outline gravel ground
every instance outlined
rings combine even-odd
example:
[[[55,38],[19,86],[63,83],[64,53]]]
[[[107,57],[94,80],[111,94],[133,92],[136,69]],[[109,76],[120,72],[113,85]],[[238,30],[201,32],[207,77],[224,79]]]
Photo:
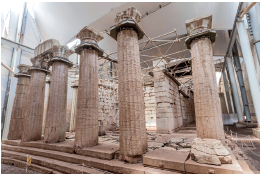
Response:
[[[242,151],[247,157],[250,162],[259,172],[260,174],[260,145],[254,144],[255,148],[251,147],[250,146],[248,150],[248,148],[244,146],[243,149],[240,145],[240,148]]]
[[[39,174],[41,173],[33,171],[32,170],[28,170],[28,172],[26,173],[26,170],[24,169],[9,165],[3,164],[1,164],[1,174]]]

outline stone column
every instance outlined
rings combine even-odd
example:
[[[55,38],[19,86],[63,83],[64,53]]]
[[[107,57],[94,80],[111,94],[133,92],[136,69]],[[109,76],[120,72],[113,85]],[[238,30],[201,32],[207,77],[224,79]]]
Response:
[[[76,120],[75,143],[75,147],[86,147],[93,146],[98,144],[98,106],[98,57],[103,55],[103,51],[97,45],[99,41],[103,39],[102,35],[86,26],[78,33],[76,37],[81,40],[81,44],[75,49],[76,53],[80,54],[80,58],[79,79],[78,87],[77,110]]]
[[[50,84],[51,82],[50,77],[46,82],[48,85],[48,90],[47,99],[45,105],[45,110],[43,119],[42,134],[43,135],[44,135],[46,120],[47,113],[48,109],[48,106],[50,94]]]
[[[223,124],[221,110],[220,101],[219,101],[217,85],[213,57],[212,44],[215,40],[216,32],[211,30],[199,35],[199,33],[212,28],[212,15],[206,15],[204,16],[188,20],[185,22],[187,31],[189,37],[185,40],[187,48],[191,50],[193,76],[194,94],[194,98],[196,118],[197,137],[202,138],[208,138],[221,140],[224,144],[224,137]]]
[[[7,138],[9,140],[17,140],[22,138],[23,128],[23,119],[25,115],[27,100],[27,96],[29,91],[30,81],[30,75],[28,72],[28,68],[29,70],[30,66],[22,64],[21,64],[17,66],[19,72],[13,76],[17,78],[18,78],[17,82],[15,98],[14,97],[14,102],[11,115],[11,119],[10,123],[9,130]]]
[[[76,115],[77,109],[77,103],[78,87],[78,80],[76,80],[72,83],[74,84],[71,86],[73,89],[72,105],[71,110],[70,128],[69,132],[70,131],[71,132],[75,132]]]
[[[219,93],[220,102],[221,104],[222,114],[228,114],[228,112],[225,99],[224,94],[225,93]]]
[[[44,106],[45,88],[46,75],[50,73],[49,68],[47,64],[48,57],[42,57],[38,56],[33,58],[32,57],[31,61],[33,65],[28,71],[31,75],[30,87],[29,90],[25,116],[23,120],[23,124],[24,128],[21,141],[23,142],[28,141],[32,141],[41,140],[43,115],[44,110]]]
[[[117,25],[111,28],[110,35],[117,40],[118,68],[118,93],[119,101],[119,115],[120,143],[120,150],[121,158],[131,163],[135,163],[141,159],[143,153],[145,153],[147,149],[147,139],[145,121],[145,117],[144,100],[142,82],[140,62],[138,39],[142,39],[143,35],[137,27],[135,23],[132,19],[134,18],[136,22],[140,22],[140,13],[134,8],[132,7],[127,9],[127,10],[117,14],[115,21]],[[128,20],[121,25],[120,25],[124,20]]]
[[[53,52],[51,59],[48,62],[49,66],[52,66],[52,74],[50,88],[49,90],[50,94],[47,110],[46,121],[45,125],[44,138],[44,143],[51,143],[60,142],[65,140],[66,132],[66,114],[67,100],[68,78],[68,68],[74,65],[69,59],[70,54],[75,53],[66,46],[53,46],[52,50]]]

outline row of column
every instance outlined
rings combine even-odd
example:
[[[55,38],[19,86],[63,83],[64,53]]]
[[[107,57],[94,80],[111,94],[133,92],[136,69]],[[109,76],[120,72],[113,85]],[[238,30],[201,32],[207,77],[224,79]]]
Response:
[[[147,149],[147,139],[145,121],[144,100],[142,82],[138,39],[142,39],[144,34],[139,29],[135,22],[139,22],[141,18],[140,13],[132,7],[118,14],[115,19],[116,25],[111,27],[110,34],[113,38],[117,40],[118,68],[118,79],[120,146],[120,159],[133,163],[138,162]],[[28,94],[27,106],[25,111],[22,141],[40,140],[42,123],[44,100],[44,92],[46,75],[49,73],[48,66],[52,65],[52,74],[50,86],[50,91],[44,135],[44,142],[59,142],[65,139],[67,83],[68,79],[68,67],[72,66],[72,62],[68,61],[68,56],[73,53],[68,49],[53,42],[52,47],[48,49],[49,46],[38,45],[37,52],[41,51],[40,56],[37,56],[32,59],[33,66],[28,70],[31,74],[30,88]],[[194,90],[195,111],[196,115],[198,137],[203,138],[215,138],[223,141],[224,137],[223,126],[217,88],[212,51],[212,47],[211,43],[214,42],[215,32],[213,31],[199,35],[193,36],[198,31],[212,28],[212,15],[206,16],[186,21],[186,25],[189,36],[186,41],[187,47],[191,49]],[[98,145],[98,57],[103,55],[103,50],[98,46],[98,42],[103,39],[101,34],[88,27],[84,27],[77,35],[77,38],[81,40],[81,44],[76,47],[75,52],[80,55],[79,79],[77,97],[77,106],[75,122],[75,147],[85,147]]]

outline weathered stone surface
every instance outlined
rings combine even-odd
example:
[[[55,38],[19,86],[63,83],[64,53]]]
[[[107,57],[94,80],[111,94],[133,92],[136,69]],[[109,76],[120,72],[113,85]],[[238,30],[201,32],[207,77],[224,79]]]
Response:
[[[44,135],[46,121],[46,118],[48,109],[48,105],[50,96],[50,82],[51,84],[50,76],[46,78],[46,84],[48,84],[48,91],[47,98],[45,104],[45,110],[43,119],[42,132],[43,137]]]
[[[228,112],[225,99],[224,94],[225,93],[219,93],[219,95],[221,106],[222,114],[228,114]]]
[[[22,137],[22,141],[26,141],[41,140],[42,127],[43,115],[44,106],[45,86],[45,81],[47,72],[42,70],[36,69],[30,69],[31,73],[31,78],[29,91],[28,96],[27,105],[25,115],[23,122],[24,126],[24,129]]]
[[[195,110],[196,116],[197,136],[200,138],[209,138],[221,140],[224,144],[224,138],[223,123],[221,115],[221,110],[220,103],[218,95],[218,91],[215,72],[211,39],[213,39],[208,36],[203,36],[203,34],[193,39],[190,44],[191,48],[192,66],[193,75],[194,96]],[[196,18],[186,21],[186,25],[189,36],[199,31],[200,30],[211,29],[212,23],[212,15],[208,15],[210,16]]]
[[[119,111],[119,115],[120,143],[120,153],[123,159],[129,162],[134,163],[141,159],[142,154],[146,152],[147,148],[147,139],[145,123],[145,119],[144,100],[142,82],[140,61],[138,39],[138,35],[136,31],[131,28],[124,30],[120,30],[117,35],[118,63],[118,83]],[[123,13],[118,13],[116,19],[123,19],[119,15],[124,15],[124,11]],[[132,13],[128,15],[133,15],[136,13]]]
[[[44,142],[49,143],[59,142],[65,140],[66,124],[66,111],[67,101],[68,71],[68,67],[69,66],[64,63],[60,62],[54,62],[52,66],[52,75],[51,82],[49,90],[50,95],[49,96],[49,100],[47,109],[47,113],[45,126],[44,137]]]
[[[114,129],[114,125],[119,126],[118,105],[118,101],[117,84],[111,82],[110,84],[103,84],[99,83],[98,87],[99,99],[99,115],[98,120],[102,121],[102,125],[104,125],[106,131],[111,131]]]
[[[174,132],[174,130],[182,126],[183,125],[183,121],[181,107],[179,88],[177,83],[163,73],[162,70],[163,68],[166,63],[163,59],[160,63],[159,60],[153,62],[153,66],[155,67],[153,71],[154,75],[154,86],[156,102],[157,106],[156,109],[156,132],[159,133],[170,133]]]
[[[145,109],[145,113],[146,129],[149,130],[156,130],[156,102],[154,90],[154,87],[150,86],[146,86],[142,89],[144,90],[144,95]]]
[[[43,43],[38,45],[35,49],[34,55],[35,57],[43,55],[48,53],[52,53],[52,48],[55,46],[60,46],[60,44],[58,40],[52,39],[50,39],[43,42]]]
[[[77,108],[76,122],[75,141],[75,147],[82,147],[93,146],[98,144],[98,51],[95,49],[86,47],[81,51],[80,56],[79,81],[78,87]],[[77,38],[81,39],[81,45],[85,42],[89,42],[97,44],[103,37],[97,32],[87,27],[85,27],[77,34]]]
[[[187,32],[188,35],[190,35],[198,33],[202,31],[203,30],[211,29],[212,27],[212,15],[210,14],[211,15],[206,15],[195,18],[188,20],[185,21]]]
[[[187,152],[177,151],[165,149],[156,149],[156,150],[146,153],[143,157],[143,164],[164,169],[179,170],[177,171],[185,172],[185,170],[184,166],[185,162],[188,158],[189,157],[189,153]]]
[[[7,138],[9,140],[14,140],[21,139],[23,131],[23,117],[24,119],[27,103],[27,96],[29,91],[30,81],[30,75],[28,72],[28,68],[31,66],[25,65],[21,65],[21,64],[16,67],[19,69],[19,73],[15,74],[15,77],[18,78],[17,82],[15,98],[14,97],[14,102],[12,110],[11,118],[10,123],[9,130]]]
[[[71,111],[70,126],[70,130],[68,131],[72,132],[75,132],[76,116],[77,110],[77,103],[78,87],[78,80],[74,80],[73,85],[71,86],[73,89],[72,105]]]
[[[232,160],[230,154],[227,150],[222,144],[220,140],[212,139],[202,139],[198,138],[193,141],[191,149],[191,159],[194,160],[199,163],[206,164],[220,165],[223,164],[231,164],[232,162]]]
[[[50,49],[52,52],[50,59],[47,63],[52,66],[52,74],[51,83],[49,89],[50,94],[49,97],[47,111],[45,126],[44,137],[44,143],[51,143],[60,142],[65,140],[66,130],[66,119],[67,97],[68,75],[68,68],[74,64],[67,59],[74,52],[66,46],[56,45],[52,45],[54,46]]]
[[[115,23],[119,23],[125,20],[133,20],[133,18],[136,22],[140,22],[141,20],[141,15],[139,11],[137,9],[133,7],[129,7],[128,9],[122,12],[117,13],[115,20]]]

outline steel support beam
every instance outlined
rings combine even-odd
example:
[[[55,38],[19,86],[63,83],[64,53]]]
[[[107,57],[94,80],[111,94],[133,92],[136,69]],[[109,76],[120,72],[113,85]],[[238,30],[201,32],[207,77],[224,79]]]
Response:
[[[233,113],[231,102],[229,90],[229,88],[226,75],[225,71],[222,71],[223,80],[224,84],[226,97],[228,106],[228,109],[229,113]]]
[[[260,106],[259,108],[260,100],[260,95],[259,84],[256,76],[256,72],[254,63],[253,56],[251,51],[250,44],[247,31],[243,20],[238,20],[237,24],[237,28],[240,41],[245,64],[248,76],[249,83],[254,106],[257,119],[258,123],[258,127],[260,127]]]
[[[230,57],[226,57],[227,63],[227,67],[229,74],[230,82],[232,90],[233,94],[232,92],[234,103],[232,104],[235,106],[238,118],[239,119],[237,120],[242,122],[244,120],[242,111],[240,103],[239,95],[237,86],[235,78],[233,66],[232,61]]]
[[[232,50],[233,57],[235,68],[237,75],[238,80],[240,88],[242,100],[246,117],[246,121],[249,122],[251,122],[251,116],[249,107],[248,102],[248,100],[245,87],[242,71],[240,62],[239,55],[236,42],[234,44]]]

